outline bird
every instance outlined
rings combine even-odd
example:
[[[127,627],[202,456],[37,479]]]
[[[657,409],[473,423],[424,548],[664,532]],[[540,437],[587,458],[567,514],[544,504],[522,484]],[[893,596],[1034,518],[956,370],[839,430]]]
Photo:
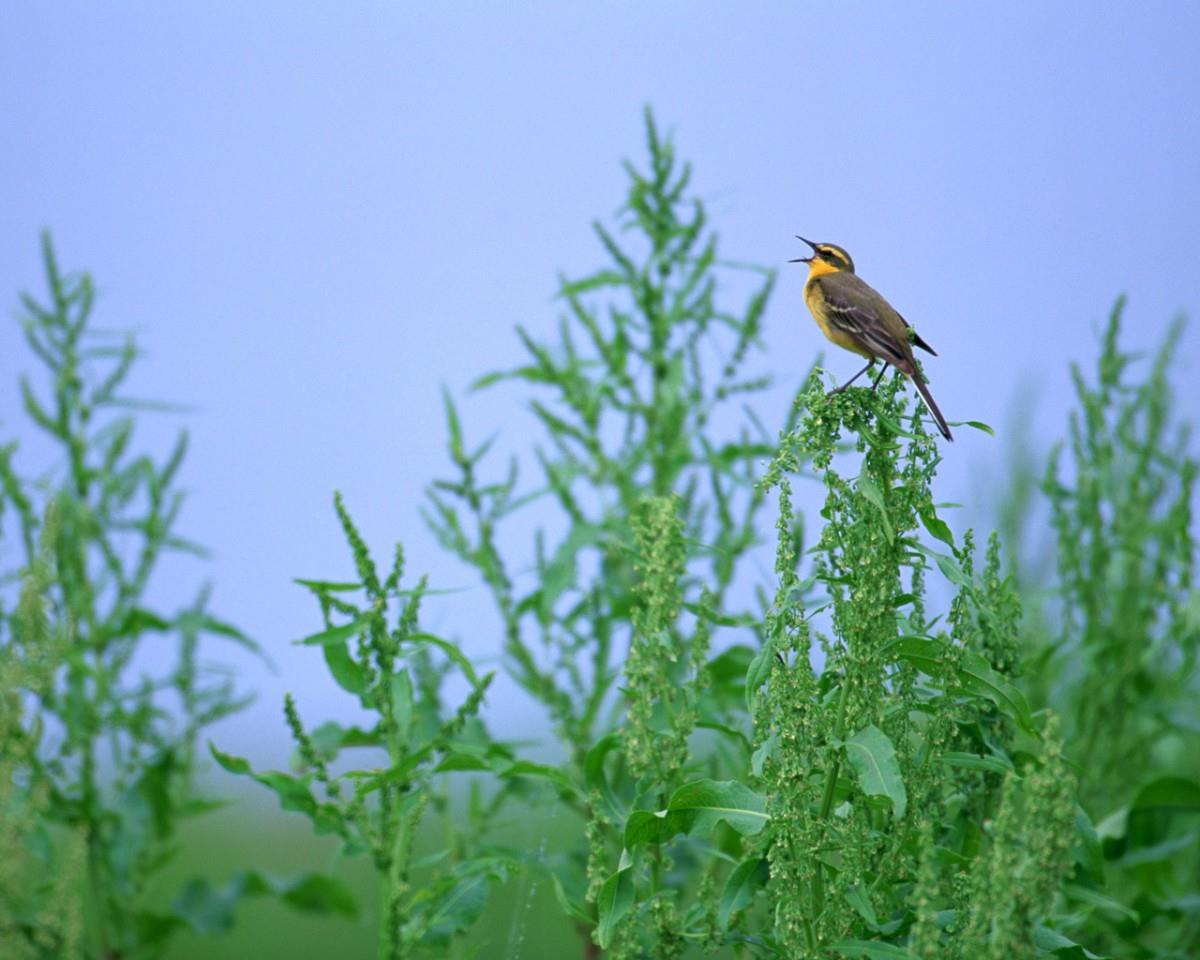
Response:
[[[809,275],[803,292],[806,305],[824,334],[833,343],[868,359],[868,364],[848,381],[831,393],[841,393],[879,360],[885,364],[873,382],[872,390],[877,386],[890,365],[901,371],[913,383],[941,433],[949,441],[953,440],[950,429],[932,396],[916,363],[912,348],[913,344],[935,356],[936,352],[883,297],[856,274],[853,260],[846,250],[832,243],[817,243],[796,235],[813,250],[812,256],[796,258],[788,262],[809,264]]]

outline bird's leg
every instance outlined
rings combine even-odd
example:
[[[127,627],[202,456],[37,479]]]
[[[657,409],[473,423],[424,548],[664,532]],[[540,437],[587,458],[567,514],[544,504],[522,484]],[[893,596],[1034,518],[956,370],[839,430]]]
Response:
[[[862,374],[866,372],[874,366],[876,360],[872,359],[868,364],[852,377],[847,382],[828,393],[827,396],[832,396],[840,393],[844,391],[856,381]],[[886,363],[883,368],[886,370]]]
[[[871,391],[875,391],[888,369],[888,365],[885,361],[879,373],[872,384]]]

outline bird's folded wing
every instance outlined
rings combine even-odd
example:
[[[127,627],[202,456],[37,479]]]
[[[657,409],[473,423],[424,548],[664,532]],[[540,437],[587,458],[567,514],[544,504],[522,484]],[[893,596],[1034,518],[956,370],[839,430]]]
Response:
[[[855,275],[847,273],[834,273],[817,278],[814,283],[819,284],[830,322],[861,345],[867,351],[908,373],[913,364],[907,342],[899,342],[895,326],[903,336],[904,322],[881,296]],[[896,318],[892,324],[887,323],[890,316]]]

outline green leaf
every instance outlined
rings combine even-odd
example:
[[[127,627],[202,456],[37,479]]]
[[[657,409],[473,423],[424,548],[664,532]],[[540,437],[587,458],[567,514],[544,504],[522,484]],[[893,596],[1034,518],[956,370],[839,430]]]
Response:
[[[481,682],[476,674],[472,665],[469,660],[457,646],[452,643],[434,635],[426,633],[415,633],[404,637],[404,642],[431,644],[442,650],[459,668],[471,685],[479,690]]]
[[[435,942],[447,939],[453,934],[471,927],[482,914],[486,906],[491,886],[503,880],[506,872],[497,868],[495,859],[489,859],[481,863],[468,863],[464,865],[463,875],[438,899],[429,911],[427,937]]]
[[[491,766],[485,758],[472,753],[450,752],[435,767],[436,772],[474,772],[491,770]]]
[[[1064,960],[1110,960],[1106,955],[1100,955],[1092,952],[1059,933],[1039,924],[1034,930],[1033,942],[1035,947],[1042,953],[1049,953]]]
[[[907,796],[893,744],[887,736],[875,726],[871,725],[857,732],[844,743],[850,765],[856,775],[860,788],[869,796],[886,796],[891,802],[896,819],[903,818],[907,805]]]
[[[853,939],[846,939],[830,944],[829,949],[840,953],[846,957],[857,958],[864,957],[870,960],[918,960],[912,954],[900,947],[888,943]]]
[[[588,904],[581,899],[573,899],[567,894],[561,878],[555,871],[549,870],[556,900],[565,913],[573,919],[588,928],[594,926],[596,922],[596,917]]]
[[[768,639],[754,655],[751,660],[746,672],[745,691],[746,706],[749,713],[753,714],[755,707],[755,699],[761,686],[765,683],[770,673],[774,651],[774,644]]]
[[[346,830],[341,811],[334,805],[327,803],[319,803],[312,794],[309,784],[310,776],[296,777],[280,772],[255,773],[247,760],[221,751],[209,742],[210,753],[223,769],[236,775],[249,776],[276,794],[282,809],[303,813],[310,819],[316,832],[320,834],[333,833],[344,835]]]
[[[869,893],[862,883],[858,883],[844,890],[843,894],[846,900],[872,929],[878,929],[879,923]]]
[[[678,833],[706,832],[722,820],[742,836],[758,834],[769,820],[763,798],[740,782],[703,779],[683,785],[673,793],[666,809],[661,811],[634,811],[626,822],[625,845],[628,850],[642,843],[662,844]]]
[[[889,543],[894,543],[895,533],[889,518],[883,494],[871,478],[865,475],[860,475],[857,482],[859,492],[870,502],[877,507],[880,513],[885,533]]]
[[[971,427],[994,437],[995,433],[993,429],[984,422],[972,420],[966,421],[951,421],[951,426],[966,426]]]
[[[718,924],[722,929],[726,929],[733,914],[749,906],[753,901],[755,893],[766,886],[769,879],[769,866],[766,859],[755,857],[743,861],[730,873],[720,898],[718,912]]]
[[[1165,863],[1174,859],[1181,851],[1186,849],[1196,842],[1198,835],[1196,830],[1182,835],[1172,837],[1155,844],[1133,847],[1116,861],[1119,866],[1126,868],[1151,864]]]
[[[358,915],[358,905],[353,893],[345,883],[337,878],[321,874],[312,873],[277,891],[283,901],[293,908],[303,912],[322,914],[331,913],[353,918]]]
[[[969,588],[973,585],[970,579],[955,558],[940,553],[932,552],[935,561],[943,575],[951,582],[960,587]]]
[[[1072,883],[1066,883],[1062,889],[1064,895],[1071,899],[1087,904],[1096,908],[1128,918],[1135,924],[1140,923],[1139,913],[1131,908],[1093,889]]]
[[[210,741],[209,746],[211,754],[220,766],[228,772],[237,775],[253,775],[253,771],[248,761],[244,759],[221,751]]]
[[[256,653],[262,652],[258,644],[251,638],[236,627],[229,623],[206,613],[197,613],[193,611],[187,611],[179,617],[179,626],[193,626],[202,631],[231,640],[249,651]]]
[[[359,582],[330,581],[296,578],[292,581],[304,587],[317,594],[328,592],[349,592],[359,590],[364,586]]]
[[[516,777],[530,777],[548,780],[556,786],[563,793],[573,796],[578,796],[580,792],[578,787],[560,768],[525,760],[519,760],[515,762],[506,762],[493,765],[493,771],[499,776],[506,779]]]
[[[922,523],[931,536],[944,543],[953,550],[955,546],[953,535],[949,527],[936,513],[932,506],[927,504],[920,509],[919,514]]]
[[[944,679],[948,670],[952,669],[954,676],[965,691],[988,700],[1032,736],[1040,737],[1028,704],[1020,690],[991,668],[990,664],[981,655],[962,649],[950,649],[942,641],[927,637],[905,636],[887,645],[886,652],[913,665],[927,675],[936,679]],[[957,668],[952,666],[957,659]]]
[[[392,715],[399,735],[402,740],[407,742],[414,709],[414,698],[411,678],[407,669],[402,669],[391,676],[389,683],[390,687]]]
[[[1097,880],[1104,878],[1104,862],[1103,849],[1099,835],[1089,816],[1082,806],[1076,804],[1074,821],[1076,829],[1076,841],[1073,845],[1074,859]]]
[[[1040,733],[1033,720],[1029,705],[1018,688],[993,670],[985,658],[970,651],[965,651],[956,674],[964,689],[988,699],[1033,737],[1040,737]]]
[[[1192,780],[1180,777],[1161,777],[1147,784],[1139,790],[1130,809],[1131,813],[1140,811],[1159,810],[1183,812],[1200,812],[1200,785]]]
[[[608,754],[619,747],[621,743],[619,734],[610,732],[589,749],[584,762],[584,777],[585,787],[590,793],[593,789],[599,792],[608,809],[609,815],[616,820],[624,819],[622,806],[612,788],[605,771],[605,760]]]
[[[444,385],[442,389],[448,435],[448,447],[453,462],[460,465],[466,464],[466,459],[463,446],[463,441],[460,421],[449,390]]]
[[[641,810],[633,811],[626,820],[624,835],[624,844],[628,850],[642,844],[661,845],[679,833],[686,833],[690,828],[692,820],[685,814],[673,813],[668,809],[660,811],[649,811]]]
[[[363,613],[347,624],[335,626],[295,641],[296,644],[305,645],[320,645],[343,644],[348,640],[362,632],[369,624],[372,614],[368,613]]]
[[[994,755],[979,755],[968,753],[951,751],[941,755],[941,762],[948,766],[965,769],[1002,774],[1016,771],[1010,760]]]
[[[688,812],[696,818],[691,829],[707,830],[722,820],[741,835],[754,835],[760,832],[769,820],[764,799],[739,781],[721,781],[702,779],[684,785],[675,791],[669,802],[668,809],[672,812]]]
[[[353,694],[360,695],[366,690],[366,681],[363,669],[352,657],[345,642],[327,642],[322,645],[322,652],[330,674],[340,687]]]
[[[708,605],[703,605],[684,601],[682,607],[705,621],[714,625],[736,627],[754,627],[761,623],[761,618],[747,613],[738,614],[724,613]]]
[[[356,919],[359,911],[357,902],[351,890],[338,878],[322,874],[310,873],[289,881],[274,879],[258,871],[248,870],[237,873],[222,889],[214,889],[206,879],[194,879],[186,884],[172,904],[173,913],[197,933],[211,935],[227,932],[233,925],[237,907],[244,901],[253,897],[274,896],[297,911],[315,914],[333,914]]]
[[[123,621],[117,629],[120,635],[134,637],[146,631],[164,632],[171,629],[171,623],[153,611],[139,607],[134,607],[129,609]]]
[[[945,644],[931,638],[915,636],[904,636],[888,644],[884,652],[896,658],[904,660],[928,676],[939,679],[944,673]]]
[[[599,943],[602,949],[607,949],[611,944],[616,927],[632,907],[634,896],[632,870],[627,853],[623,852],[619,868],[605,882],[600,891],[597,902],[599,919],[598,930]]]
[[[751,756],[751,771],[755,777],[761,776],[766,759],[772,756],[778,748],[779,744],[778,730],[773,730],[770,734],[753,752]]]

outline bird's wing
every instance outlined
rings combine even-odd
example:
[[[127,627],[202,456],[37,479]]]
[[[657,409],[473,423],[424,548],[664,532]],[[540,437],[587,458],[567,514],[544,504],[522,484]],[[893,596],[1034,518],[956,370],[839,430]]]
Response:
[[[870,353],[911,375],[916,369],[905,332],[906,323],[881,296],[855,274],[839,272],[819,276],[813,282],[819,286],[831,322]]]

